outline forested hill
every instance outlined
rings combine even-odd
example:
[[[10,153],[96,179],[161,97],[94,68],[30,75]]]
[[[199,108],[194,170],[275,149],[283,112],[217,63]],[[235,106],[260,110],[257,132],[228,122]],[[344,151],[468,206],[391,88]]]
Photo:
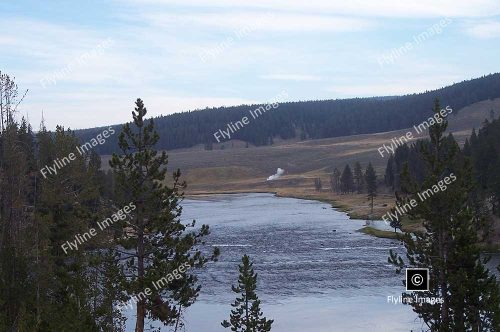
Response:
[[[411,127],[432,115],[431,106],[435,98],[439,98],[443,107],[449,105],[456,111],[463,107],[479,101],[500,97],[500,72],[423,93],[387,98],[363,98],[291,102],[283,102],[275,109],[271,109],[254,120],[250,118],[248,110],[254,110],[261,105],[246,105],[214,108],[180,113],[155,118],[155,125],[161,137],[157,148],[164,149],[188,148],[198,144],[204,144],[209,149],[216,141],[213,134],[220,129],[227,130],[227,123],[241,120],[245,115],[251,119],[249,124],[233,134],[231,138],[242,140],[258,146],[271,144],[274,138],[290,139],[296,137],[303,139],[314,139],[389,131]],[[101,154],[109,154],[116,151],[118,135],[112,135],[106,144],[96,147],[96,151]],[[102,132],[103,128],[82,129],[75,132],[82,142],[88,141]],[[119,133],[120,126],[114,127]]]

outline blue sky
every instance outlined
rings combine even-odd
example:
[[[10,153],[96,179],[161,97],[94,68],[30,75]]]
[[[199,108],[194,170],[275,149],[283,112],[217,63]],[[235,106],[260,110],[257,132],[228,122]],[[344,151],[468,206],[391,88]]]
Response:
[[[54,128],[58,124],[77,129],[125,122],[129,120],[134,100],[139,97],[144,100],[151,116],[214,106],[245,104],[268,101],[283,91],[287,92],[290,100],[328,99],[402,94],[421,92],[499,71],[500,47],[500,1],[496,0],[351,0],[303,0],[199,0],[39,1],[8,0],[0,3],[0,71],[15,77],[20,89],[30,89],[19,115],[27,115],[37,129],[43,110],[48,128]]]

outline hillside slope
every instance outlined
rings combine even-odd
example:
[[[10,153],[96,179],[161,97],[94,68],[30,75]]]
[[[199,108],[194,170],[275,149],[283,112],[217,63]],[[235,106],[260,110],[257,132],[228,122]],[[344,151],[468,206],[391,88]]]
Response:
[[[352,164],[359,160],[365,166],[370,160],[379,174],[383,174],[387,161],[387,155],[381,157],[377,150],[382,144],[389,144],[392,138],[405,135],[411,128],[394,131],[380,133],[301,141],[285,141],[279,142],[272,146],[254,147],[245,148],[243,144],[235,144],[233,149],[229,143],[225,149],[216,149],[209,151],[197,148],[169,151],[169,170],[180,168],[189,185],[187,192],[247,191],[273,191],[277,188],[304,186],[311,189],[313,183],[313,177],[321,176],[326,184],[328,180],[327,173],[331,172],[334,167],[343,168],[347,163]],[[489,118],[491,109],[496,110],[496,116],[500,116],[500,98],[493,100],[485,100],[455,111],[449,117],[449,128],[459,142],[463,143],[470,135],[472,128],[479,128],[485,119]],[[285,175],[280,180],[271,182],[266,181],[267,177],[275,173],[278,167],[285,169]],[[103,165],[107,165],[108,156],[103,156]],[[426,132],[422,134],[418,137],[427,136]]]
[[[209,109],[175,114],[155,119],[155,125],[161,137],[157,147],[168,150],[192,147],[202,143],[209,150],[217,143],[214,133],[219,132],[218,140],[222,143],[229,139],[227,135],[222,136],[222,131],[227,131],[231,138],[241,140],[257,146],[269,145],[280,139],[317,139],[391,131],[410,127],[432,115],[431,109],[435,98],[439,98],[442,105],[448,105],[457,110],[477,102],[500,97],[500,73],[487,76],[459,83],[433,91],[397,97],[383,98],[362,98],[334,100],[292,102],[284,102],[255,111],[261,105],[247,105]],[[109,137],[108,143],[95,149],[101,154],[109,154],[116,151],[118,136]],[[101,132],[103,127],[76,131],[77,136],[83,141],[87,141]],[[248,118],[246,122],[241,124],[240,129],[229,133],[228,124],[243,120],[244,116]],[[250,114],[262,114],[254,118]]]

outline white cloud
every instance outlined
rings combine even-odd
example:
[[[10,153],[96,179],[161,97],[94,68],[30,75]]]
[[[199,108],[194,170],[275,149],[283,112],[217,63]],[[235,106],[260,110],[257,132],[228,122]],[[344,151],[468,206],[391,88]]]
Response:
[[[244,34],[248,34],[254,31],[289,31],[300,32],[323,31],[356,31],[366,29],[375,25],[371,20],[328,15],[306,14],[295,14],[276,12],[247,11],[245,12],[200,13],[198,14],[183,14],[177,15],[152,12],[142,14],[146,21],[159,26],[167,26],[178,25],[180,21],[191,26],[198,25],[231,30],[236,33],[240,31]]]
[[[16,77],[19,88],[31,90],[22,105],[35,123],[43,108],[49,125],[59,123],[76,128],[128,121],[135,97],[143,97],[152,115],[166,114],[211,106],[226,106],[247,103],[264,102],[270,91],[291,88],[291,97],[303,99],[327,98],[332,97],[309,82],[320,82],[338,97],[366,96],[411,93],[443,86],[454,81],[442,77],[419,80],[425,74],[415,68],[426,60],[440,64],[431,73],[470,75],[472,71],[480,75],[495,64],[478,63],[457,52],[457,68],[443,69],[443,55],[425,51],[426,44],[381,72],[376,64],[376,49],[399,42],[398,37],[407,32],[410,39],[416,26],[426,20],[409,20],[389,19],[404,17],[415,18],[462,17],[472,21],[467,32],[477,37],[492,38],[498,35],[498,25],[489,18],[481,20],[476,18],[500,13],[498,0],[479,0],[474,2],[462,0],[352,1],[300,0],[258,0],[250,1],[228,0],[129,0],[130,7],[116,1],[110,17],[112,24],[90,23],[81,18],[93,15],[92,9],[71,21],[33,19],[0,13],[0,30],[14,32],[13,36],[0,36],[2,70]],[[60,69],[107,38],[113,39],[116,43],[84,66],[76,67],[53,86],[42,89],[40,79]],[[199,52],[217,49],[229,36],[235,39],[232,44],[204,62],[199,59]],[[447,43],[447,35],[442,34],[443,48],[456,47]],[[246,32],[240,39],[235,37],[236,32],[246,28]],[[340,32],[363,31],[354,35]],[[416,69],[409,73],[405,72],[405,68]],[[374,82],[385,78],[393,81]],[[465,20],[456,18],[459,25]]]
[[[438,0],[380,0],[376,1],[370,0],[353,0],[349,1],[341,0],[310,0],[306,1],[300,0],[255,0],[251,1],[245,0],[129,0],[127,2],[143,6],[148,5],[169,5],[224,9],[225,8],[247,8],[282,11],[296,11],[313,13],[324,13],[371,17],[426,17],[486,17],[500,14],[500,2],[496,0]]]
[[[2,18],[0,21],[0,30],[5,31],[12,31],[15,37],[4,37],[0,38],[0,45],[7,54],[14,52],[21,52],[28,56],[45,63],[59,63],[63,62],[69,58],[79,55],[86,51],[95,47],[109,36],[69,25],[60,25],[37,20],[21,18]]]
[[[268,75],[263,75],[259,77],[266,80],[276,80],[295,81],[318,81],[322,80],[322,78],[318,76],[313,75],[295,74],[272,74]]]
[[[471,25],[466,29],[467,33],[472,36],[478,38],[483,39],[487,39],[496,38],[500,37],[500,22],[491,21],[489,22],[479,23]]]

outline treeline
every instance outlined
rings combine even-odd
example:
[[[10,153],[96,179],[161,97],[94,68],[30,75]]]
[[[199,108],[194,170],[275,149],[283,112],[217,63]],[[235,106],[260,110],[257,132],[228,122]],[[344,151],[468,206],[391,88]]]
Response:
[[[441,106],[436,100],[433,112],[443,120],[429,127],[429,139],[410,148],[410,155],[414,154],[420,164],[415,166],[406,161],[397,177],[399,189],[396,195],[397,203],[390,213],[403,212],[410,221],[421,223],[424,230],[411,233],[403,233],[400,238],[406,250],[401,256],[391,250],[388,261],[395,266],[397,274],[406,270],[406,277],[411,273],[407,268],[419,269],[422,282],[427,278],[427,285],[418,292],[418,287],[424,284],[411,278],[404,279],[408,291],[401,295],[403,299],[423,321],[428,331],[497,331],[500,327],[500,288],[495,275],[485,265],[489,259],[488,255],[482,255],[479,243],[483,238],[485,228],[483,215],[476,205],[479,201],[475,195],[473,175],[470,158],[464,155],[451,135],[444,136],[447,126],[447,120],[439,115]],[[419,179],[414,172],[421,165],[424,170],[424,179]],[[397,217],[391,224],[400,222]]]
[[[463,150],[463,154],[467,157],[471,159],[473,167],[473,173],[476,180],[480,197],[487,200],[491,205],[491,209],[494,214],[500,215],[500,118],[490,122],[487,120],[476,136],[475,129],[470,138],[466,140]]]
[[[397,97],[377,98],[360,98],[337,100],[323,100],[280,103],[279,107],[263,113],[259,118],[250,120],[250,124],[235,132],[231,138],[242,140],[257,146],[272,144],[275,138],[288,139],[293,138],[314,139],[380,132],[407,128],[428,118],[432,113],[429,107],[433,102],[434,98],[438,97],[444,105],[450,105],[457,110],[478,101],[500,97],[500,74],[496,73],[428,92]],[[226,129],[228,123],[240,120],[261,105],[242,105],[233,107],[220,107],[174,114],[155,118],[155,124],[160,136],[156,148],[169,150],[180,148],[186,148],[201,144],[210,150],[216,141],[213,134],[220,129]],[[110,137],[110,144],[95,147],[98,154],[110,154],[117,151],[118,137]],[[103,127],[81,130],[77,130],[76,134],[82,142],[88,141],[101,132]],[[120,126],[114,126],[118,132]]]
[[[369,162],[364,173],[360,163],[356,161],[353,172],[349,164],[346,164],[342,172],[339,171],[337,167],[334,167],[333,172],[329,176],[329,183],[331,192],[335,192],[337,194],[349,194],[353,193],[362,194],[366,192],[368,198],[371,202],[371,213],[373,213],[373,201],[377,194],[378,185],[376,172],[371,163]],[[316,191],[320,191],[324,188],[320,177],[314,179],[314,186]]]
[[[470,137],[466,141],[457,158],[470,160],[475,182],[475,195],[477,199],[483,202],[488,202],[486,205],[487,209],[496,215],[500,215],[500,119],[494,119],[494,112],[489,120],[485,120],[483,127],[478,132],[474,129]],[[398,147],[388,160],[384,178],[385,184],[397,192],[401,192],[401,175],[406,167],[418,183],[423,183],[430,171],[423,159],[421,151],[429,148],[430,140],[420,140],[415,143],[410,145],[406,144]],[[448,134],[443,140],[443,154],[449,153],[457,144],[452,134]]]
[[[59,126],[53,134],[42,127],[36,136],[24,119],[20,124],[10,121],[4,122],[4,129],[0,134],[0,304],[0,331],[62,331],[66,330],[85,331],[111,331],[123,325],[123,317],[113,306],[123,297],[116,291],[117,285],[111,276],[116,268],[105,255],[90,249],[96,244],[93,240],[79,250],[70,250],[67,255],[60,246],[68,240],[74,240],[75,235],[84,233],[113,207],[103,197],[104,188],[100,181],[100,157],[96,154],[80,156],[58,172],[58,176],[47,178],[41,176],[39,170],[41,165],[52,164],[57,157],[71,153],[79,141],[72,133]],[[109,235],[99,234],[99,239],[105,242],[102,236]]]
[[[81,143],[72,131],[58,126],[54,132],[48,131],[42,122],[36,135],[27,120],[16,121],[17,87],[7,75],[0,73],[0,331],[96,331],[125,331],[125,309],[135,310],[135,332],[144,332],[148,321],[156,321],[177,331],[183,330],[183,311],[195,302],[201,289],[195,271],[218,259],[219,249],[202,245],[209,232],[207,225],[183,224],[180,220],[184,184],[179,170],[173,172],[171,186],[165,185],[167,174],[167,155],[153,150],[159,138],[152,120],[145,120],[146,110],[141,100],[137,100],[132,123],[124,126],[119,135],[120,154],[114,154],[110,164],[112,172],[101,172],[101,159],[95,151],[81,152],[75,148]],[[225,327],[248,325],[255,331],[270,331],[272,321],[264,318],[256,292],[256,277],[248,257],[244,257],[240,270],[239,286],[231,288],[238,294],[235,306],[240,305],[241,314],[231,314],[230,321],[220,322]]]
[[[333,171],[329,176],[330,178],[330,187],[331,191],[340,194],[347,194],[355,192],[359,194],[364,193],[366,189],[370,192],[370,188],[377,187],[377,175],[371,163],[369,163],[364,171],[360,163],[356,162],[354,166],[354,172],[348,163],[346,164],[341,173],[336,166]]]

